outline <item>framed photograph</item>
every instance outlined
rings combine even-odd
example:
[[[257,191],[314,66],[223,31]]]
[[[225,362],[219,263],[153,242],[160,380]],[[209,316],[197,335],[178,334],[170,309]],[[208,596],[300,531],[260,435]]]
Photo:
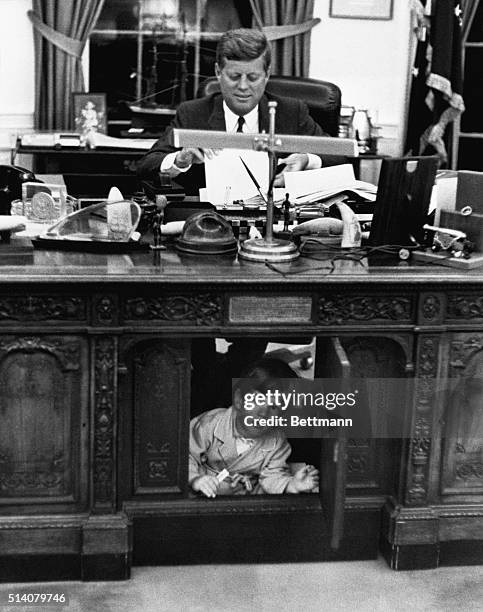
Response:
[[[106,97],[106,93],[97,93],[75,92],[72,95],[73,102],[74,126],[76,131],[82,133],[90,130],[105,134],[107,133],[107,118]]]
[[[391,20],[393,15],[393,0],[330,0],[330,9],[329,16],[336,18],[361,19],[384,20]]]

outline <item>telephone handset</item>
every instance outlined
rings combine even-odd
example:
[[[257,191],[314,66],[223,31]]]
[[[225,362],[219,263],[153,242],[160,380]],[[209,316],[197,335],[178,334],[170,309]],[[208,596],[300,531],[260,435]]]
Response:
[[[30,170],[18,166],[4,165],[0,165],[0,215],[9,215],[11,203],[13,200],[22,198],[22,184],[26,182],[36,182],[41,183]]]

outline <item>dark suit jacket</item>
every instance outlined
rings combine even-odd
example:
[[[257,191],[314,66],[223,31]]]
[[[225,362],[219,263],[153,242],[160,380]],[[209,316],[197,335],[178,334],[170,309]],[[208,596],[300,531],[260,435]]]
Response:
[[[173,128],[226,131],[223,104],[223,99],[220,93],[216,93],[210,96],[182,103],[178,108],[177,113],[171,125],[143,158],[138,162],[138,175],[142,181],[151,182],[155,181],[158,176],[161,163],[166,154],[177,150],[168,144],[169,132]],[[299,135],[322,136],[326,135],[321,128],[309,115],[307,106],[304,102],[291,98],[279,97],[265,94],[259,102],[259,131],[269,131],[268,100],[277,101],[275,132],[281,134],[294,134]],[[185,188],[186,193],[198,195],[198,189],[205,186],[204,169],[203,164],[194,164],[188,171],[177,176],[174,180]]]

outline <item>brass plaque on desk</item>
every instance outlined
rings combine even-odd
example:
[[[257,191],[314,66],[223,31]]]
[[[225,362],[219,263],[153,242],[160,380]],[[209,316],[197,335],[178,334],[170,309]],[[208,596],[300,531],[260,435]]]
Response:
[[[229,323],[254,323],[279,325],[282,323],[311,323],[312,307],[312,298],[308,297],[280,295],[263,296],[252,295],[248,296],[235,296],[230,298],[229,305]]]

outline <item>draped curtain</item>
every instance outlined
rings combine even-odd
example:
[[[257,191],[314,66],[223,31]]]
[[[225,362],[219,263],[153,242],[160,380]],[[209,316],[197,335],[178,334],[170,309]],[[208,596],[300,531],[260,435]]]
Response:
[[[85,45],[102,9],[105,0],[33,0],[33,10],[27,13],[34,27],[35,61],[35,128],[41,130],[64,130],[73,128],[72,105],[72,92],[85,90],[81,59]]]
[[[254,15],[253,20],[254,27],[262,29],[272,43],[272,72],[279,75],[296,76],[308,76],[310,56],[310,39],[311,29],[321,21],[313,18],[314,0],[249,0]]]

